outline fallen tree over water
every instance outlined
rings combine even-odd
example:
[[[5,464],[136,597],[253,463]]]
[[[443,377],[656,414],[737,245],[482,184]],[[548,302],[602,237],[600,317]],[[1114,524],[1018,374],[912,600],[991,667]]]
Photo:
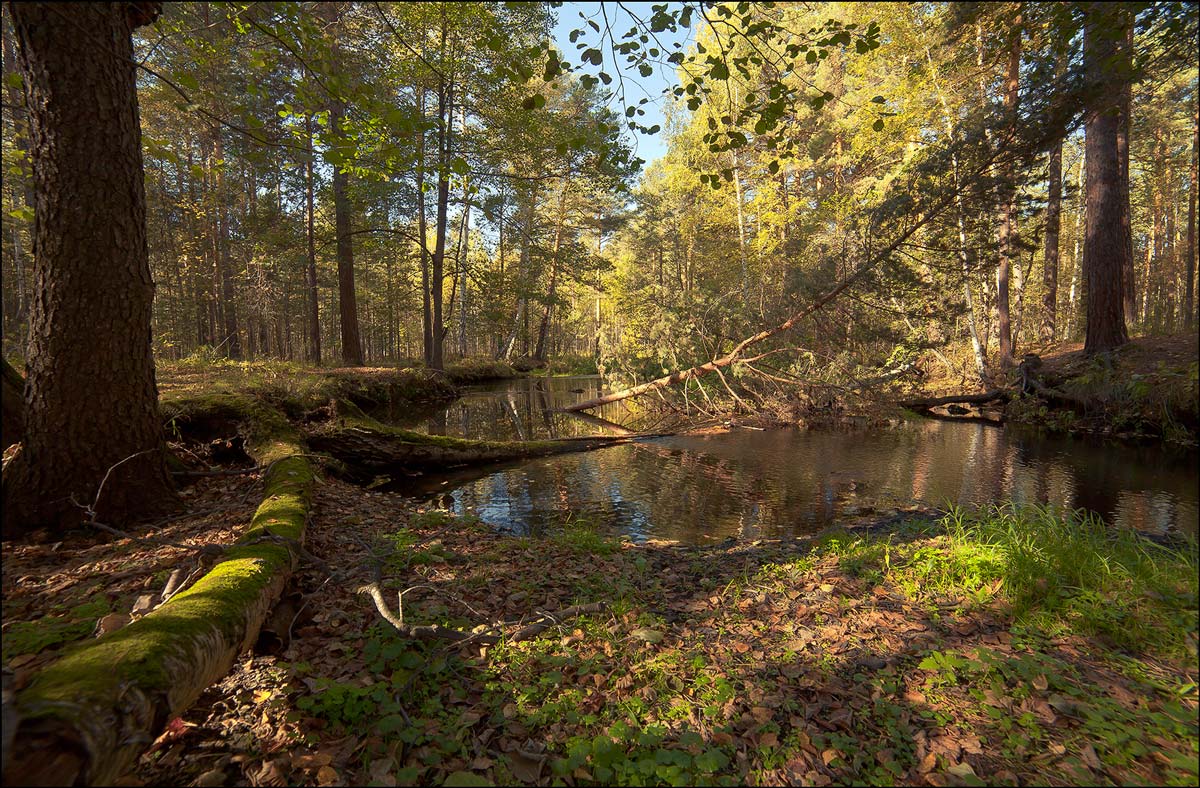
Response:
[[[340,416],[316,427],[306,437],[307,444],[316,451],[326,452],[349,466],[371,470],[394,467],[418,471],[484,464],[590,450],[627,443],[640,438],[656,437],[657,433],[553,439],[537,441],[481,441],[426,434],[387,426],[372,420],[352,405],[340,401],[335,406]]]

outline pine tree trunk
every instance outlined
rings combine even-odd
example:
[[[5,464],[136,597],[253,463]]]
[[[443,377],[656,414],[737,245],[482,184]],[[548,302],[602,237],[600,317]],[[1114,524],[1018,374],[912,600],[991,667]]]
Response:
[[[435,241],[435,248],[431,259],[432,341],[432,351],[429,368],[441,370],[444,366],[443,357],[444,340],[446,331],[443,322],[443,301],[444,267],[448,219],[449,185],[449,169],[452,139],[453,85],[443,84],[439,92],[438,170]]]
[[[1197,226],[1196,222],[1198,187],[1197,180],[1198,169],[1197,165],[1198,149],[1200,149],[1200,113],[1194,110],[1193,129],[1193,142],[1191,152],[1190,187],[1188,211],[1187,250],[1184,321],[1185,329],[1190,330],[1194,324],[1195,294],[1194,285],[1197,267]]]
[[[1051,151],[1049,159],[1049,170],[1048,174],[1049,186],[1046,219],[1043,277],[1043,313],[1040,331],[1040,338],[1043,344],[1053,343],[1056,334],[1058,269],[1059,263],[1059,242],[1061,219],[1062,189],[1062,144],[1061,139]]]
[[[1009,164],[1003,175],[1003,191],[1000,198],[1001,210],[998,232],[999,260],[997,271],[997,304],[999,328],[999,355],[1002,366],[1013,365],[1013,345],[1010,312],[1010,273],[1016,253],[1016,186],[1013,165]],[[1019,93],[1019,77],[1021,57],[1021,31],[1022,17],[1018,12],[1010,35],[1008,64],[1005,82],[1005,116],[1008,124],[1015,124],[1017,120]],[[1018,300],[1023,283],[1019,272],[1015,283]]]
[[[418,208],[418,233],[420,237],[420,251],[422,291],[423,358],[427,367],[432,367],[433,359],[433,327],[430,283],[429,256],[427,246],[427,207],[424,193],[425,179],[425,133],[423,127],[425,119],[425,88],[420,88],[418,92],[418,102],[420,122],[422,127],[417,136],[417,158],[416,177]]]
[[[556,294],[557,276],[560,266],[559,262],[566,209],[566,199],[569,186],[569,178],[563,183],[560,195],[558,215],[551,258],[551,269],[546,302],[539,326],[537,342],[535,348],[534,358],[539,361],[545,361],[547,357],[546,346],[551,316],[553,311],[554,299]]]
[[[1128,72],[1131,68],[1133,48],[1133,25],[1129,8],[1118,8],[1115,13],[1120,15],[1120,19],[1115,21],[1122,26],[1123,34],[1120,44],[1115,44],[1115,49],[1120,52],[1121,64],[1116,67],[1126,73],[1119,86],[1117,144],[1120,178],[1119,182],[1121,211],[1120,222],[1124,245],[1122,277],[1124,319],[1127,325],[1132,325],[1136,318],[1136,293],[1130,207],[1129,154],[1132,102],[1132,81]],[[1143,298],[1148,296],[1148,281],[1143,284]]]
[[[215,233],[214,250],[219,286],[219,299],[223,336],[221,343],[227,356],[232,359],[242,358],[235,301],[235,291],[229,256],[229,241],[228,218],[224,185],[224,155],[223,144],[219,127],[213,130],[215,194],[216,209],[214,213]]]
[[[77,4],[67,13],[49,4],[11,4],[31,121],[35,206],[34,237],[34,297],[25,396],[25,431],[22,449],[4,471],[4,535],[17,535],[45,525],[56,531],[81,521],[80,504],[94,504],[99,520],[124,522],[172,509],[177,500],[166,470],[151,340],[153,286],[148,265],[145,194],[131,30],[157,16],[157,4]]]
[[[1128,193],[1121,185],[1121,160],[1118,142],[1121,121],[1120,98],[1123,92],[1122,80],[1129,80],[1128,68],[1113,77],[1112,67],[1118,48],[1109,31],[1117,29],[1123,12],[1118,3],[1093,3],[1085,7],[1085,65],[1090,82],[1110,88],[1098,91],[1085,119],[1087,208],[1083,268],[1087,291],[1087,318],[1085,348],[1087,354],[1107,352],[1128,342],[1125,322],[1124,271],[1132,266],[1122,222],[1128,211]]]
[[[363,366],[363,355],[359,327],[355,287],[351,212],[352,208],[348,194],[348,174],[337,164],[333,164],[332,189],[335,213],[336,239],[339,292],[339,309],[342,345],[342,360],[348,366]],[[335,135],[341,132],[342,105],[337,105],[331,114],[331,122]]]
[[[306,114],[305,121],[308,149],[305,163],[307,223],[307,263],[306,270],[308,294],[308,321],[309,325],[308,354],[310,363],[319,366],[321,362],[321,348],[319,318],[319,297],[317,280],[314,223],[314,184],[313,161],[314,155],[312,121],[311,114]]]

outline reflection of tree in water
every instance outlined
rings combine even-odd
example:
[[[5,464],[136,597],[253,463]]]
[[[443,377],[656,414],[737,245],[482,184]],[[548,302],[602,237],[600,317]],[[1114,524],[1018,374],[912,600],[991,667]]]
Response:
[[[1195,456],[1163,462],[1165,455],[1058,440],[983,425],[922,421],[883,431],[739,431],[713,436],[680,436],[529,462],[507,468],[458,473],[444,490],[456,488],[457,507],[519,532],[539,533],[570,511],[609,529],[700,542],[736,534],[746,539],[809,534],[837,519],[847,506],[884,508],[915,499],[932,504],[979,504],[1002,500],[1091,508],[1126,524],[1152,528],[1187,519],[1192,530],[1196,520]],[[572,379],[521,380],[456,402],[447,429],[446,410],[426,421],[429,430],[475,430],[473,437],[520,439],[613,433],[636,426],[638,417],[621,402],[592,417],[561,414],[556,409],[583,396],[567,387],[599,388],[595,379],[582,386]]]

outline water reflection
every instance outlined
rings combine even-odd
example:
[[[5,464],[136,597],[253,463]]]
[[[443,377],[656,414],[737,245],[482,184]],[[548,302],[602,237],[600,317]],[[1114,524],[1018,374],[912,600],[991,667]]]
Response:
[[[387,423],[433,434],[494,440],[526,440],[593,435],[618,435],[664,428],[666,421],[661,415],[646,411],[630,400],[608,404],[587,414],[567,414],[560,411],[561,407],[599,396],[603,391],[603,383],[599,375],[551,378],[529,378],[497,382],[468,388],[464,396],[449,405],[435,405],[413,411],[409,406],[384,405],[371,412],[374,417]]]
[[[915,420],[890,429],[870,431],[739,430],[712,436],[679,436],[461,473],[407,486],[413,494],[448,491],[455,511],[475,514],[498,527],[521,534],[539,534],[569,513],[636,538],[654,537],[703,542],[733,536],[749,538],[801,535],[821,529],[841,514],[882,509],[911,502],[975,505],[1004,500],[1091,509],[1115,523],[1159,533],[1171,528],[1197,532],[1197,453],[1087,442],[974,423]],[[524,380],[472,393],[439,414],[424,414],[414,427],[444,434],[513,439],[598,434],[603,426],[551,410],[599,392],[599,379],[564,378],[546,381]],[[642,430],[650,417],[610,405],[599,417]]]

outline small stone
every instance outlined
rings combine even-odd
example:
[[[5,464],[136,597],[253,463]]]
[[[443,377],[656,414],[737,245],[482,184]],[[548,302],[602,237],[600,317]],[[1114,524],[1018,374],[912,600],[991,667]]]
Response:
[[[134,615],[142,614],[148,612],[154,608],[154,595],[146,594],[138,597],[133,606],[131,613]]]
[[[100,619],[97,625],[95,633],[96,637],[100,637],[117,630],[123,627],[130,622],[130,615],[121,613],[110,613]]]

